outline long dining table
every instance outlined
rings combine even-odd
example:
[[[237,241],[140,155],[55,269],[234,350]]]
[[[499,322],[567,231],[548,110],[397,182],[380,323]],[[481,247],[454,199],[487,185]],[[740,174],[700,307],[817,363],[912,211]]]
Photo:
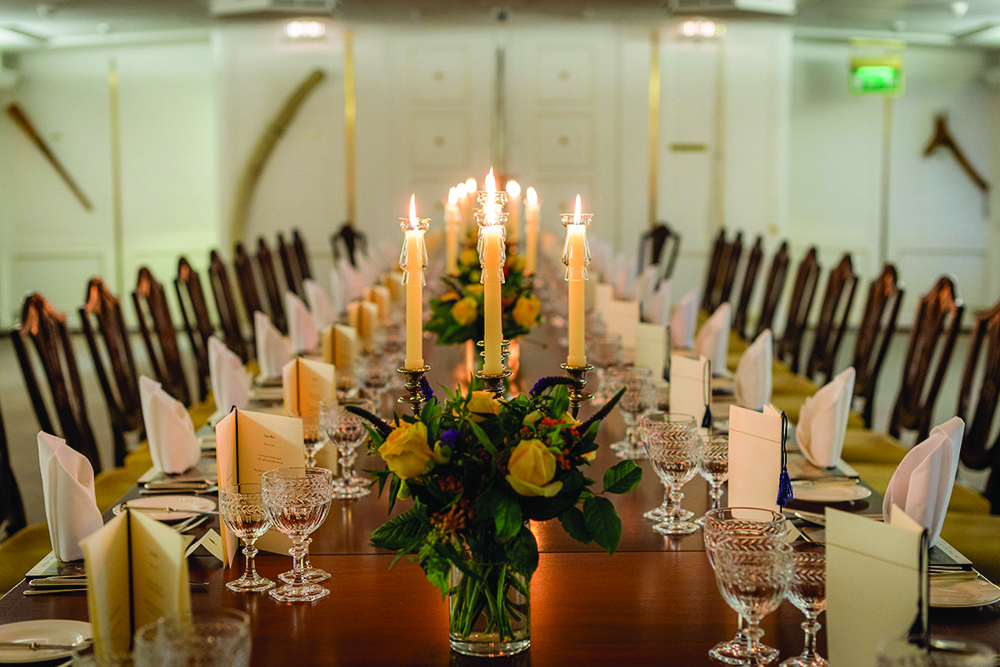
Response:
[[[531,582],[531,648],[519,656],[494,659],[503,664],[563,665],[634,664],[717,665],[707,654],[712,646],[735,635],[738,619],[719,594],[700,533],[678,538],[658,535],[642,514],[662,502],[663,487],[647,461],[639,461],[645,475],[634,492],[611,498],[622,520],[622,538],[613,556],[569,538],[557,520],[531,524],[540,550],[539,566]],[[195,555],[189,558],[191,579],[209,584],[192,590],[193,609],[237,608],[248,612],[252,620],[253,665],[462,665],[481,661],[449,651],[447,603],[417,565],[404,558],[390,568],[394,554],[372,547],[368,535],[388,518],[388,499],[374,494],[357,500],[334,500],[324,525],[312,535],[311,562],[333,574],[325,583],[332,595],[315,603],[280,604],[265,594],[236,594],[224,585],[241,574],[242,562],[226,570],[215,557]],[[88,620],[84,593],[26,597],[24,581],[0,600],[0,624],[37,619]],[[931,625],[933,635],[972,638],[1000,649],[1000,604],[970,609],[932,610]],[[763,621],[764,643],[779,649],[782,659],[798,654],[803,646],[802,614],[788,601]],[[560,349],[551,339],[547,348],[525,339],[520,346],[520,367],[516,388],[527,391],[540,376],[559,373]],[[463,349],[426,346],[432,384],[453,386],[465,358]],[[591,477],[597,479],[618,460],[607,445],[624,435],[622,416],[614,414],[601,426],[601,446]],[[708,485],[698,476],[685,487],[684,507],[701,516],[708,508]],[[289,555],[261,553],[256,560],[259,573],[274,580],[292,565]],[[880,513],[882,498],[876,491],[868,499],[835,505],[839,509],[862,513]],[[378,456],[361,456],[359,468],[383,467]],[[825,628],[820,634],[819,650],[826,654]],[[822,512],[822,506],[801,504],[800,508]],[[400,500],[395,511],[405,510],[409,503]],[[218,525],[217,518],[195,533]]]

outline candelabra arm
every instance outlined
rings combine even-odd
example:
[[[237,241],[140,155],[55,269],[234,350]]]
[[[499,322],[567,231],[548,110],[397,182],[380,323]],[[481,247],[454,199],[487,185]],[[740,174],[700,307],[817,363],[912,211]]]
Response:
[[[425,393],[422,380],[431,367],[425,365],[421,368],[412,370],[401,367],[396,370],[406,377],[404,388],[408,395],[402,396],[398,399],[399,403],[409,404],[413,411],[415,416],[419,416],[423,403],[427,401],[429,397]]]
[[[474,376],[483,381],[486,391],[492,392],[497,399],[501,399],[505,398],[505,392],[504,381],[513,375],[510,369],[504,368],[503,372],[496,374],[487,374],[482,371],[477,371]]]
[[[595,366],[589,365],[578,367],[570,366],[564,363],[561,367],[571,379],[575,380],[577,384],[569,388],[569,398],[571,414],[576,419],[579,413],[582,402],[591,399],[592,395],[584,391],[586,384],[586,375],[589,370],[593,370]]]

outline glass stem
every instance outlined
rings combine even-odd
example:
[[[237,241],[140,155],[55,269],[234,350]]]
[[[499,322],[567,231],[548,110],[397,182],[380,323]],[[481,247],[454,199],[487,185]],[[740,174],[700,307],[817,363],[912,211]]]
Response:
[[[803,657],[815,658],[818,657],[816,647],[818,631],[822,625],[816,621],[817,614],[813,613],[806,613],[806,621],[800,624],[805,633],[805,648],[803,653]]]
[[[342,482],[345,488],[346,487],[350,486],[353,475],[353,469],[356,456],[355,452],[346,452],[348,453],[343,453],[341,461],[342,475]]]
[[[711,509],[713,510],[721,507],[721,501],[723,493],[722,483],[717,484],[713,482],[710,487],[709,493],[711,502]]]
[[[293,544],[289,551],[293,558],[293,577],[292,586],[302,586],[305,584],[304,577],[304,571],[308,565],[307,540],[302,536],[293,536],[292,539]]]
[[[671,516],[673,520],[679,523],[681,520],[682,515],[681,502],[684,496],[684,495],[681,491],[682,485],[672,484],[670,488],[670,502],[672,506],[672,511]]]
[[[749,666],[755,666],[767,664],[761,660],[759,642],[759,638],[761,634],[759,630],[759,622],[752,618],[746,619],[747,626],[746,630],[747,650],[747,661],[743,664]]]
[[[255,556],[259,550],[254,546],[255,540],[244,541],[245,546],[243,550],[246,560],[246,566],[243,578],[249,580],[255,580],[258,576],[255,569]]]

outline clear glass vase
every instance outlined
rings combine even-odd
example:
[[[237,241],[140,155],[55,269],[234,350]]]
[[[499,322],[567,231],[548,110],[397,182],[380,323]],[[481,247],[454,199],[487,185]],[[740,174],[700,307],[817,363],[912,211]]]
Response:
[[[466,561],[466,565],[476,576],[469,575],[453,565],[451,569],[449,602],[450,620],[450,648],[462,654],[484,657],[510,656],[528,649],[530,644],[530,579],[514,571],[509,563],[482,563],[473,559]]]

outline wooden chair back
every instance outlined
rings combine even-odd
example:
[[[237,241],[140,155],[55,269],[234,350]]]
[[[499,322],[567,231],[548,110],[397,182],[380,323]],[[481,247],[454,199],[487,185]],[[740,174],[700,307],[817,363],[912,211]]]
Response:
[[[298,265],[298,258],[293,247],[289,244],[285,243],[283,235],[280,231],[277,235],[277,246],[279,258],[281,262],[284,277],[287,288],[301,298],[305,300],[304,290],[302,283],[303,278]]]
[[[752,338],[759,336],[764,330],[769,329],[773,330],[774,318],[786,283],[789,261],[787,241],[783,241],[778,250],[771,261],[765,286],[760,315]]]
[[[303,280],[312,278],[313,277],[304,240],[301,235],[298,229],[293,229],[292,236],[292,243],[300,275]]]
[[[758,235],[749,253],[741,285],[739,299],[733,315],[732,328],[742,339],[747,339],[746,327],[749,308],[763,256],[763,241],[762,236]]]
[[[953,281],[944,275],[921,300],[909,342],[904,364],[902,385],[893,410],[889,428],[890,435],[898,438],[902,428],[917,431],[919,441],[928,437],[934,405],[949,363],[960,328],[965,305],[957,298]],[[937,363],[931,376],[935,358]]]
[[[88,284],[84,303],[79,309],[81,324],[110,416],[114,443],[114,461],[116,467],[123,466],[127,452],[125,434],[143,430],[143,423],[135,363],[119,299],[109,289],[100,277],[93,277]]]
[[[96,442],[88,417],[82,385],[66,321],[65,315],[55,310],[41,294],[33,293],[26,298],[22,308],[20,326],[11,332],[12,341],[32,404],[42,431],[52,434],[57,434],[35,373],[27,342],[31,341],[47,380],[50,398],[60,425],[61,435],[71,447],[88,458],[96,473],[102,470]]]
[[[165,391],[185,405],[190,406],[192,402],[177,342],[176,330],[172,320],[164,288],[153,276],[149,269],[144,266],[139,269],[136,287],[132,295],[140,330],[154,375]]]
[[[640,275],[647,266],[652,266],[657,264],[664,244],[669,235],[669,231],[666,225],[662,223],[657,223],[654,227],[641,234],[639,244],[638,263],[637,271]]]
[[[207,398],[209,373],[208,350],[209,340],[214,333],[203,288],[199,276],[183,255],[178,261],[178,272],[174,282],[185,330],[190,341],[196,362],[199,400],[203,401]]]
[[[838,265],[830,271],[814,333],[814,340],[807,366],[806,374],[815,380],[821,374],[827,381],[833,376],[840,345],[847,326],[857,287],[858,276],[854,274],[851,253],[845,253]]]
[[[269,315],[269,311],[264,308],[260,296],[252,258],[246,251],[242,243],[236,243],[235,248],[235,256],[234,265],[241,296],[251,332],[251,343],[255,351],[255,331],[253,325],[254,312],[260,311]]]
[[[776,357],[780,360],[787,360],[793,372],[799,373],[802,341],[817,288],[820,272],[816,247],[811,247],[797,269],[793,291],[789,305],[786,324],[782,337],[776,344]]]
[[[358,264],[358,252],[367,252],[367,237],[362,233],[355,230],[352,222],[349,220],[344,222],[340,229],[332,235],[331,239],[333,254],[335,261],[339,261],[342,256],[340,246],[343,245],[347,258],[351,265],[357,268]]]
[[[208,272],[213,295],[217,310],[225,344],[241,358],[245,364],[254,353],[244,337],[240,320],[227,269],[216,251],[212,250],[210,254],[210,260]]]
[[[2,416],[0,412],[0,543],[15,533],[26,526],[26,518],[22,498],[12,469],[8,446]]]
[[[992,514],[1000,514],[1000,449],[997,445],[1000,440],[991,442],[995,417],[1000,396],[1000,301],[992,309],[976,314],[972,332],[971,344],[964,371],[959,396],[957,413],[966,423],[961,452],[961,460],[968,467],[976,470],[991,469],[987,484],[985,494],[990,501]],[[973,390],[979,377],[978,398],[971,416]]]
[[[737,232],[735,239],[730,243],[724,256],[725,270],[721,284],[719,284],[716,296],[711,310],[713,311],[722,304],[730,301],[737,271],[742,258],[743,248],[743,241],[742,232]]]
[[[657,286],[664,281],[672,278],[678,257],[681,240],[680,234],[675,230],[668,228],[668,235],[661,250],[658,260],[661,271],[657,282]]]
[[[287,334],[287,322],[283,302],[283,295],[274,266],[273,256],[264,238],[259,236],[258,245],[257,260],[265,290],[270,312],[270,318],[275,327],[283,334]]]
[[[895,330],[904,291],[898,281],[896,268],[891,264],[885,264],[882,274],[871,283],[856,343],[853,366],[856,372],[854,395],[863,402],[861,413],[868,428],[872,425],[874,399],[877,379]]]
[[[708,266],[704,289],[702,294],[701,309],[710,312],[713,310],[712,306],[714,288],[717,281],[717,277],[722,267],[723,259],[727,246],[725,235],[725,229],[721,227],[714,243]]]

